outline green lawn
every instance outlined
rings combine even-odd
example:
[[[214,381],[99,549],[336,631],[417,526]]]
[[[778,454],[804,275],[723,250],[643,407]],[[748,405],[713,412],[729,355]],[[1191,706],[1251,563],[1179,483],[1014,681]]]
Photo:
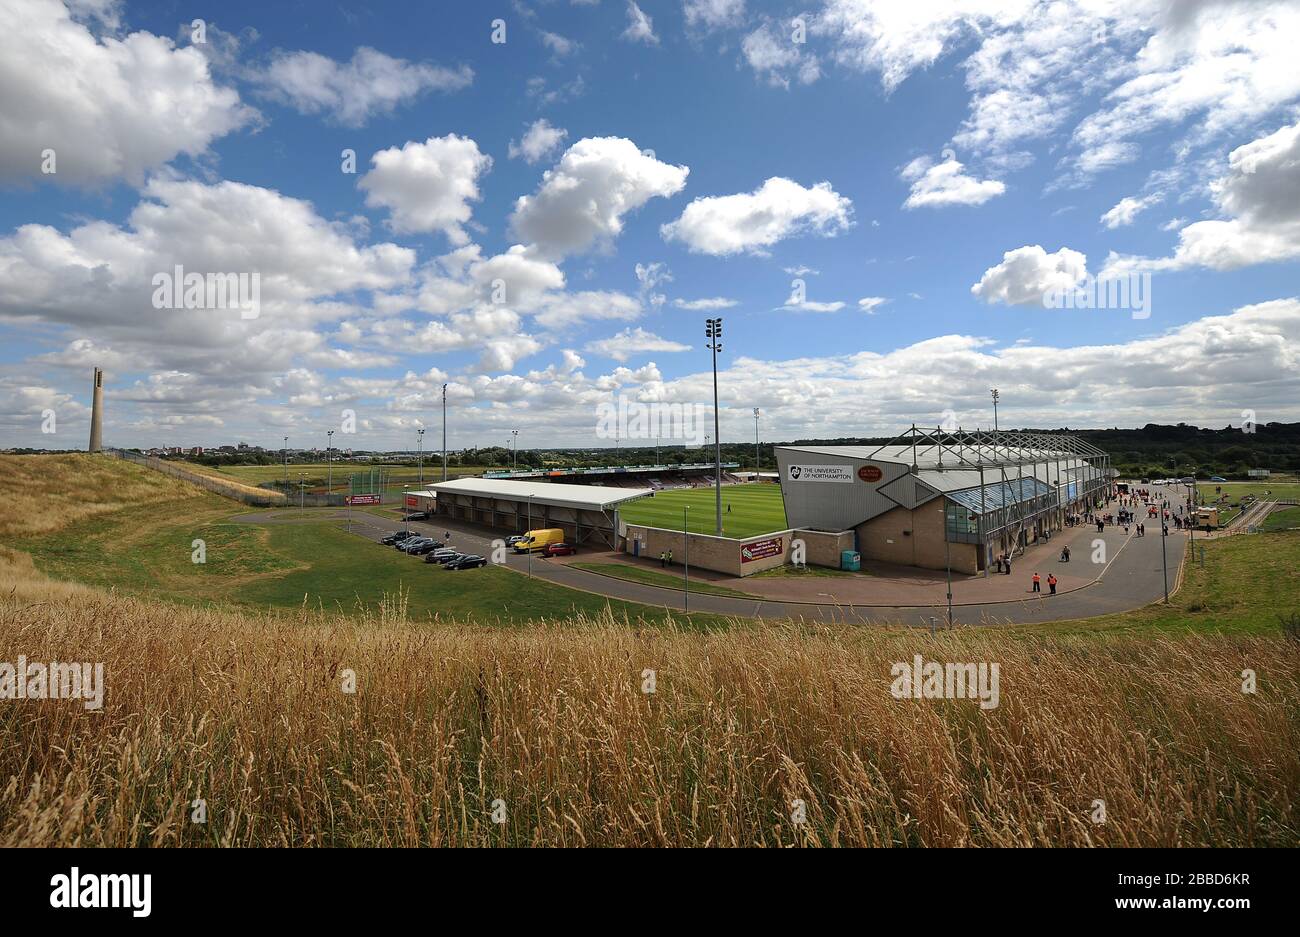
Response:
[[[441,462],[426,459],[421,473],[417,466],[392,465],[374,466],[376,474],[382,469],[387,492],[400,497],[404,484],[414,488],[419,486],[421,476],[425,485],[442,480]],[[255,486],[268,482],[285,481],[285,468],[284,464],[266,465],[251,465],[212,467],[194,464],[193,468],[204,473],[227,477]],[[329,476],[328,463],[289,463],[288,478],[296,485],[302,473],[310,489],[323,489]],[[334,492],[346,492],[350,475],[357,474],[369,477],[372,466],[362,463],[334,462],[332,475]],[[450,477],[478,475],[490,467],[452,467],[448,468]]]
[[[60,531],[7,544],[31,554],[38,568],[53,578],[78,581],[143,597],[158,597],[184,604],[296,608],[304,604],[338,609],[373,608],[402,597],[412,620],[425,620],[437,616],[488,624],[563,619],[578,613],[599,614],[608,607],[616,616],[658,624],[668,617],[663,609],[608,599],[495,567],[451,572],[346,532],[341,522],[294,518],[292,511],[278,512],[289,521],[264,525],[233,522],[231,517],[246,510],[214,495],[204,495],[161,507],[152,505],[127,508]],[[690,615],[691,625],[716,628],[726,621],[719,615]],[[195,540],[204,540],[206,562],[194,563]]]
[[[567,565],[619,579],[681,591],[683,585],[683,576],[663,570],[646,568],[620,563],[573,562]],[[723,586],[691,579],[688,586],[690,592],[711,594],[743,598],[756,598],[754,595]]]
[[[1281,481],[1277,482],[1264,481],[1260,482],[1199,482],[1197,486],[1202,497],[1211,502],[1221,495],[1227,495],[1230,502],[1235,503],[1246,495],[1252,494],[1259,498],[1265,498],[1275,500],[1300,500],[1300,483]],[[1222,493],[1216,494],[1216,487],[1222,488]]]
[[[1185,583],[1167,607],[1159,604],[1129,612],[1081,621],[1012,626],[1012,630],[1038,634],[1088,634],[1104,632],[1168,632],[1279,633],[1278,616],[1300,612],[1300,582],[1294,572],[1300,565],[1300,532],[1237,535],[1195,543],[1195,556],[1187,562]]]
[[[683,507],[689,507],[689,531],[697,533],[712,534],[716,532],[715,490],[711,488],[660,490],[653,497],[627,503],[620,508],[620,518],[626,523],[680,530],[683,524]],[[788,529],[780,485],[761,483],[724,486],[722,490],[723,508],[723,536],[739,538]]]
[[[1300,506],[1273,511],[1266,519],[1262,526],[1263,530],[1267,532],[1300,529]]]

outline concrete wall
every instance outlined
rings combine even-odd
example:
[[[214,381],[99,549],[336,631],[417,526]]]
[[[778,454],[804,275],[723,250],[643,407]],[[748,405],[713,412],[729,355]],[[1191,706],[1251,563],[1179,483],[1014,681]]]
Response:
[[[855,535],[853,530],[835,532],[817,531],[806,529],[793,530],[793,537],[803,540],[805,544],[805,562],[810,565],[828,567],[837,569],[841,567],[841,552],[855,549]]]
[[[689,534],[689,562],[691,566],[724,573],[732,576],[741,577],[783,565],[788,561],[790,542],[794,532],[788,530],[744,539],[719,538],[711,535]],[[687,557],[687,542],[683,532],[628,524],[623,551],[630,555],[636,554],[639,542],[639,555],[655,561],[662,551],[671,551],[673,566],[679,569]],[[765,543],[773,540],[780,540],[779,550],[774,555],[743,561],[744,547]]]
[[[900,507],[857,526],[858,548],[863,558],[896,564],[939,570],[947,568],[944,534],[944,517],[941,499],[912,510]],[[968,574],[978,573],[978,548],[976,544],[953,543],[948,545],[952,571]]]

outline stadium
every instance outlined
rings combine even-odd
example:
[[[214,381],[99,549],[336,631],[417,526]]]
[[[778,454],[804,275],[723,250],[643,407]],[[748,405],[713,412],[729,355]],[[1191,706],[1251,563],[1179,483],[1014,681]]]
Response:
[[[832,532],[853,530],[856,548],[864,558],[901,565],[974,574],[988,569],[996,556],[1049,538],[1066,525],[1071,517],[1105,501],[1116,477],[1108,454],[1075,436],[1058,433],[924,430],[913,425],[907,433],[882,446],[777,446],[776,451],[787,517],[791,527]]]

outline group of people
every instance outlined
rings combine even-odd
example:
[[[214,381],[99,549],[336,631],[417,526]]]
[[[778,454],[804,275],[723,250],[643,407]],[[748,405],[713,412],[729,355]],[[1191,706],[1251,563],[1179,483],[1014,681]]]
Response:
[[[661,563],[661,567],[667,567],[672,565],[673,559],[673,554],[671,550],[661,551],[659,557]]]
[[[1034,572],[1032,576],[1032,592],[1037,593],[1041,593],[1041,578],[1039,572]],[[1049,573],[1047,580],[1051,595],[1055,595],[1057,590],[1058,581],[1054,574]]]

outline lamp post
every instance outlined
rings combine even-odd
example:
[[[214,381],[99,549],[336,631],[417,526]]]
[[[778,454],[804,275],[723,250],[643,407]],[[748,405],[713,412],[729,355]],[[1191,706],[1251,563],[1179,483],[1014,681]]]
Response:
[[[656,435],[655,452],[655,462],[656,466],[660,464],[660,439],[659,435]]]
[[[446,433],[447,429],[446,414],[447,385],[445,382],[442,387],[442,438],[442,458],[443,464],[442,481],[447,482],[447,442]]]
[[[531,508],[533,496],[530,493],[527,497],[528,509],[528,526],[527,530],[531,532]],[[532,575],[531,570],[532,546],[531,541],[527,553],[527,559],[528,575],[530,579]]]
[[[952,615],[952,590],[950,551],[950,543],[948,534],[947,511],[947,501],[945,497],[944,507],[939,510],[944,514],[944,530],[947,596],[947,626],[950,630],[953,624]]]
[[[721,468],[718,400],[717,355],[722,349],[722,317],[706,320],[706,337],[710,340],[707,346],[712,353],[714,404],[715,488],[716,536],[721,536],[723,532],[722,525]]]
[[[332,437],[335,431],[330,429],[327,433],[327,497],[332,491]]]
[[[287,455],[287,447],[288,437],[287,435],[283,437],[284,441],[283,454],[285,477],[286,488],[289,483],[288,460]]]
[[[422,488],[422,457],[423,437],[425,433],[425,428],[417,428],[417,473],[418,483]]]
[[[300,480],[300,514],[305,510],[305,481],[306,473],[299,472]]]
[[[511,431],[512,435],[512,471],[517,471],[517,444],[519,431],[516,429]]]
[[[761,468],[759,436],[759,426],[760,408],[756,407],[752,409],[755,421],[755,481],[758,481],[758,473]]]
[[[689,505],[683,505],[683,529],[684,551],[683,580],[684,611],[689,612],[689,582],[688,578],[689,568],[689,540],[688,517]]]
[[[1162,563],[1162,571],[1164,583],[1164,600],[1167,605],[1169,599],[1166,550],[1167,529],[1162,515],[1160,519],[1162,531],[1161,541]],[[1163,515],[1163,509],[1160,513]]]

